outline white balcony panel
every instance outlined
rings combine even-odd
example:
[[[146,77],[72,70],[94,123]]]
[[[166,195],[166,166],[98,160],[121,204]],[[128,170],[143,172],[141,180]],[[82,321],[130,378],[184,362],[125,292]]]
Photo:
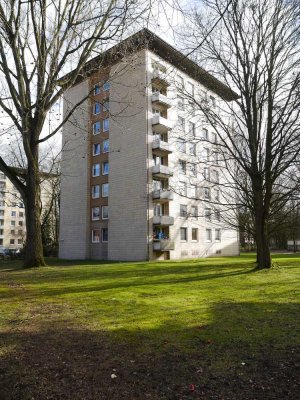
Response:
[[[169,178],[169,177],[173,176],[173,173],[169,167],[164,165],[159,164],[152,167],[152,171],[153,175],[154,175],[159,178]]]
[[[158,92],[156,92],[152,94],[152,101],[153,103],[157,103],[162,105],[168,108],[172,107],[173,103],[171,99],[170,99],[166,96]]]
[[[153,250],[156,251],[166,251],[173,250],[175,249],[175,245],[174,241],[166,239],[162,239],[160,240],[154,240],[153,243]]]

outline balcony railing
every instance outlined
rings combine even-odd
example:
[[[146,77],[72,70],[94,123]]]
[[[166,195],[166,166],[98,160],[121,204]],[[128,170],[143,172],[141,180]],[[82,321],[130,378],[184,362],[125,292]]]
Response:
[[[169,167],[164,165],[159,164],[152,167],[152,171],[153,175],[154,175],[159,178],[168,178],[174,175],[173,174],[173,173]]]
[[[167,239],[154,239],[153,242],[153,250],[156,251],[166,251],[173,250],[175,249],[175,245],[174,241]]]
[[[152,118],[152,125],[155,127],[155,131],[159,133],[163,133],[167,131],[172,129],[172,126],[171,121],[170,121],[166,118],[165,118],[158,114],[154,114]]]
[[[167,226],[174,225],[174,217],[170,216],[153,216],[153,224],[156,225]]]
[[[163,84],[166,86],[169,86],[170,84],[170,80],[168,75],[164,72],[157,68],[158,69],[154,69],[152,75],[152,80]]]
[[[152,95],[152,101],[153,103],[157,103],[162,105],[168,108],[172,107],[173,104],[171,99],[170,99],[166,96],[158,92],[154,92]]]
[[[157,139],[152,142],[152,147],[153,151],[155,151],[161,153],[165,153],[169,154],[173,152],[173,149],[171,145],[167,142],[160,140],[161,139]]]
[[[173,192],[172,192],[168,190],[162,190],[164,189],[160,190],[153,191],[153,195],[152,196],[153,200],[161,201],[162,202],[166,202],[172,200],[173,200]]]

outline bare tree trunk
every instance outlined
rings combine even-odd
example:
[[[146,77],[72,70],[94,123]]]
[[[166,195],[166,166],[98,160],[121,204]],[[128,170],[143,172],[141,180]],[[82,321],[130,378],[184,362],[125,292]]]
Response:
[[[41,223],[41,210],[40,195],[39,172],[37,158],[36,162],[29,162],[28,166],[26,182],[26,196],[25,200],[26,222],[26,239],[24,263],[24,268],[29,268],[42,266],[46,265],[44,260],[43,253]]]
[[[267,269],[271,268],[272,264],[269,245],[269,241],[266,221],[263,215],[263,210],[261,209],[256,213],[255,220],[256,236],[257,258],[256,257],[257,265],[257,269]]]

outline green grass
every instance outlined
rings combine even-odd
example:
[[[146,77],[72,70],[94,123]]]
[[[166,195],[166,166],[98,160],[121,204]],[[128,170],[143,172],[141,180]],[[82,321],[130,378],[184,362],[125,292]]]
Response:
[[[271,271],[254,271],[254,255],[243,255],[239,257],[217,258],[181,261],[124,263],[60,261],[52,259],[48,260],[49,267],[33,270],[22,270],[18,262],[0,261],[0,332],[4,340],[0,344],[0,356],[8,356],[21,346],[20,335],[13,336],[10,332],[37,333],[45,332],[49,329],[59,331],[67,329],[92,335],[101,334],[110,345],[123,346],[142,355],[154,356],[158,354],[174,352],[187,355],[193,354],[201,348],[204,363],[214,360],[214,373],[222,372],[231,363],[240,363],[256,357],[268,349],[283,353],[300,344],[299,317],[299,292],[300,260],[299,255],[275,255],[273,259],[275,266]]]
[[[193,346],[194,336],[226,343],[235,339],[254,344],[263,341],[282,341],[294,319],[297,311],[297,289],[300,272],[298,256],[288,255],[277,255],[274,260],[278,267],[270,271],[253,272],[253,255],[247,255],[237,258],[219,258],[177,262],[113,263],[48,261],[49,267],[33,270],[16,269],[17,263],[6,262],[1,264],[0,303],[1,316],[0,326],[3,330],[12,319],[25,321],[35,313],[41,324],[49,319],[62,322],[68,320],[85,326],[92,330],[104,330],[113,334],[132,338],[136,335],[144,335],[155,341],[164,339],[164,331],[170,338],[170,332],[175,333],[171,340],[179,346]],[[289,337],[289,342],[299,340],[299,333],[296,329]],[[193,332],[200,326],[205,328],[201,334]],[[51,312],[49,317],[45,305],[50,306]]]

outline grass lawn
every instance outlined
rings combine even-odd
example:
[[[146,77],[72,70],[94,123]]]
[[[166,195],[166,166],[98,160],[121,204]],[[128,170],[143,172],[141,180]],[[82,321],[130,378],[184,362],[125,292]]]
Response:
[[[300,255],[276,255],[273,259],[276,265],[271,271],[254,272],[254,255],[244,255],[240,257],[216,258],[180,261],[126,263],[61,261],[49,259],[47,267],[36,270],[21,270],[19,262],[0,261],[0,400],[58,400],[171,399],[250,399],[300,399],[299,373],[300,333],[299,281],[300,275]]]

